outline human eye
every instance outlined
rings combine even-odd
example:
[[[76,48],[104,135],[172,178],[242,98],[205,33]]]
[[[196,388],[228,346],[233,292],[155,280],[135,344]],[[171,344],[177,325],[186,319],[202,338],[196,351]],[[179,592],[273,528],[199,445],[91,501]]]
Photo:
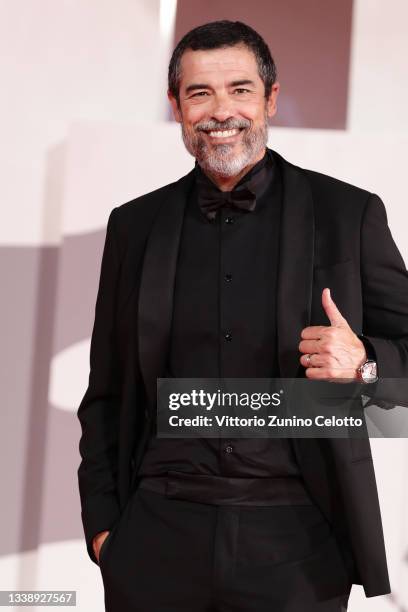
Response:
[[[234,93],[241,94],[250,93],[250,90],[245,88],[235,88],[234,91]]]
[[[200,91],[195,93],[190,97],[204,97],[208,95],[208,92],[204,91]]]

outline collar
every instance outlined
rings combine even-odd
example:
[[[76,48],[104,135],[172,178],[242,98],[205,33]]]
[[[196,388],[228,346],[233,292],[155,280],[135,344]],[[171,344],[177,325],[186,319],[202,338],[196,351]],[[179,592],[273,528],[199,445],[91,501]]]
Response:
[[[205,173],[196,160],[194,171],[199,202],[210,194],[212,200],[217,200],[219,195],[219,199],[224,201],[233,200],[245,194],[242,192],[251,192],[255,196],[254,200],[258,200],[265,192],[273,180],[275,165],[271,149],[266,148],[263,158],[256,163],[239,181],[230,192],[221,191],[218,187]]]

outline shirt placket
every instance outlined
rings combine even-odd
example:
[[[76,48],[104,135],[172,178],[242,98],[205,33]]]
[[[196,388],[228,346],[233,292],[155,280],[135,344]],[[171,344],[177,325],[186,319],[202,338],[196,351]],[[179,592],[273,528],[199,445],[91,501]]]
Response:
[[[240,213],[229,206],[224,206],[219,211],[219,234],[220,238],[218,278],[219,296],[219,374],[220,378],[228,377],[230,373],[228,365],[231,361],[232,351],[236,350],[233,343],[239,330],[233,329],[231,324],[233,319],[231,309],[233,305],[230,294],[232,284],[238,281],[232,255],[234,233],[240,220]],[[227,475],[231,473],[237,448],[237,440],[230,438],[220,438],[219,448],[220,468],[221,474]]]

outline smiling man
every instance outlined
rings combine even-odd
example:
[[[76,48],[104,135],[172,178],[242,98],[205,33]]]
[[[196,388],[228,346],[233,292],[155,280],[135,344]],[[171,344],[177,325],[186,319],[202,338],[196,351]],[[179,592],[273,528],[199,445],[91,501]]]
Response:
[[[374,470],[368,440],[162,438],[156,435],[156,380],[160,377],[193,378],[303,378],[370,383],[382,378],[408,376],[408,274],[389,230],[383,203],[377,195],[313,171],[294,166],[267,146],[268,120],[276,114],[279,89],[274,61],[265,42],[253,29],[240,22],[222,21],[206,24],[187,33],[174,50],[169,67],[168,95],[187,150],[195,159],[195,168],[180,180],[113,209],[108,223],[92,337],[90,383],[77,413],[81,424],[79,482],[84,527],[89,556],[100,566],[105,589],[106,610],[110,612],[270,612],[339,612],[346,609],[352,583],[362,584],[368,597],[390,592]]]
[[[169,94],[175,117],[181,123],[184,144],[207,175],[224,191],[230,190],[248,170],[264,157],[268,136],[267,118],[275,115],[279,84],[274,81],[276,76],[273,71],[270,77],[271,83],[267,91],[258,70],[256,58],[252,50],[242,43],[231,47],[206,50],[186,50],[180,59],[177,54],[173,59],[174,64],[179,61],[177,68],[184,77],[178,80],[177,73],[170,73]]]

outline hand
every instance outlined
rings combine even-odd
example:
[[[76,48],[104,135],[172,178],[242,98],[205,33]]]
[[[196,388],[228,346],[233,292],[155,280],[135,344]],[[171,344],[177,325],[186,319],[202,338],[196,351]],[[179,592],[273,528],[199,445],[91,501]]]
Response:
[[[110,531],[102,531],[97,534],[93,539],[93,547],[94,553],[98,563],[99,565],[99,555],[101,547],[104,541],[108,535],[109,535]]]
[[[331,326],[310,326],[303,329],[301,333],[302,340],[299,345],[299,351],[304,354],[300,357],[300,362],[306,369],[306,376],[311,379],[337,381],[344,380],[349,381],[357,378],[357,370],[367,359],[364,344],[352,330],[347,321],[342,315],[330,295],[330,289],[325,288],[322,293],[322,306],[330,322]]]

